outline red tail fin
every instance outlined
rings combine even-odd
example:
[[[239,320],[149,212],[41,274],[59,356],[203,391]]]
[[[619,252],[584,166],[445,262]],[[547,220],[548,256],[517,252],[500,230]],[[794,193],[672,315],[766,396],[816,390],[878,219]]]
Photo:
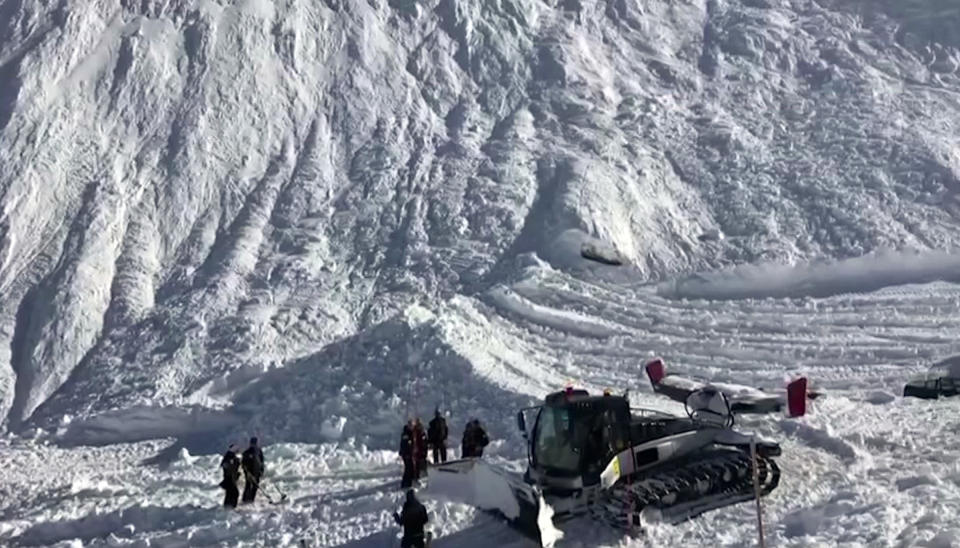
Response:
[[[807,378],[801,377],[787,384],[787,395],[788,413],[790,417],[799,417],[804,415],[806,411],[807,389]]]
[[[662,360],[659,357],[646,364],[645,368],[648,376],[652,385],[656,387],[665,376],[665,367]]]

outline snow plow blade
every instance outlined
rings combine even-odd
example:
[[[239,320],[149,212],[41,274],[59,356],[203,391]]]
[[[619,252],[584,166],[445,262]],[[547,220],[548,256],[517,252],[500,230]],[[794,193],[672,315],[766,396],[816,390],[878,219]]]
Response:
[[[429,482],[426,492],[435,497],[471,505],[485,511],[499,515],[506,519],[511,526],[525,536],[537,542],[539,546],[552,546],[552,541],[545,544],[540,527],[541,515],[544,509],[542,495],[537,489],[506,471],[500,470],[479,459],[468,458],[448,462],[430,467]]]

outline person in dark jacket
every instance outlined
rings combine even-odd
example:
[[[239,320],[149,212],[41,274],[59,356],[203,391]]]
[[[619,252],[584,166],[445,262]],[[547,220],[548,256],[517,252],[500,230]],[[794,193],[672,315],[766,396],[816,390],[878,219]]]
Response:
[[[399,454],[403,461],[404,468],[403,475],[401,482],[401,488],[409,488],[416,477],[416,467],[414,457],[414,444],[413,421],[411,418],[404,427],[401,437],[399,449]]]
[[[428,517],[426,509],[423,504],[416,499],[414,491],[411,489],[406,492],[406,500],[403,506],[401,513],[394,512],[393,516],[396,522],[403,527],[403,536],[401,542],[401,548],[424,548],[426,543],[426,539],[424,527],[428,521]]]
[[[446,442],[448,435],[448,430],[445,419],[441,414],[438,408],[435,411],[435,416],[430,422],[428,426],[428,444],[432,449],[433,463],[438,464],[447,460],[447,453]]]
[[[413,429],[413,443],[414,441],[413,453],[416,470],[415,478],[419,479],[427,475],[427,435],[419,417],[414,420]]]
[[[482,457],[484,447],[489,444],[488,436],[480,424],[479,419],[472,419],[466,426],[463,434],[462,445],[462,455],[464,458],[477,457]]]
[[[265,471],[265,465],[263,453],[261,449],[258,445],[258,440],[255,436],[250,439],[250,446],[243,452],[241,461],[244,475],[245,483],[242,499],[242,503],[253,503],[260,485],[261,479]]]
[[[461,458],[468,458],[473,456],[473,420],[470,420],[466,425],[462,436],[461,451]]]
[[[238,447],[231,444],[228,450],[223,457],[220,466],[223,472],[223,481],[218,485],[226,491],[223,506],[234,509],[237,505],[239,496],[238,482],[240,477],[240,470],[241,462],[237,455]]]
[[[482,457],[484,449],[489,443],[489,438],[478,419],[474,419],[473,434],[473,440],[472,444],[474,449],[473,452],[475,457]]]

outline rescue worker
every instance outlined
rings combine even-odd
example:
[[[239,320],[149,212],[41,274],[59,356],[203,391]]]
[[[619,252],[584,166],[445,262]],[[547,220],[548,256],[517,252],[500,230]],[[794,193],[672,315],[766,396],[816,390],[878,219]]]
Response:
[[[481,425],[479,419],[474,419],[473,422],[471,447],[473,448],[473,457],[482,457],[484,449],[489,443],[489,439],[487,434]]]
[[[401,482],[401,488],[409,488],[416,477],[416,468],[414,458],[414,447],[413,420],[409,419],[403,429],[400,442],[399,453],[403,461],[404,467],[403,476]]]
[[[425,548],[426,542],[424,527],[428,521],[428,517],[426,509],[423,504],[418,501],[415,496],[414,489],[409,489],[406,494],[406,500],[403,506],[401,513],[394,512],[393,516],[397,524],[403,526],[403,536],[401,540],[401,548]]]
[[[427,475],[427,435],[419,417],[414,420],[413,433],[414,448],[413,453],[416,470],[415,478],[419,479]]]
[[[473,435],[473,420],[470,420],[466,425],[463,433],[461,447],[461,458],[469,458],[474,456]]]
[[[222,459],[220,466],[223,472],[223,479],[219,485],[225,492],[224,507],[231,508],[236,508],[240,494],[238,484],[240,476],[240,470],[241,462],[237,455],[238,446],[231,444]]]
[[[244,474],[245,484],[242,499],[242,503],[253,503],[260,485],[261,479],[265,470],[265,466],[263,453],[261,449],[258,445],[258,438],[253,436],[250,440],[250,446],[243,452],[241,462]]]
[[[464,431],[462,443],[462,454],[464,458],[473,457],[482,457],[484,448],[489,444],[489,439],[478,419],[472,419],[467,425]]]
[[[430,422],[428,426],[428,443],[432,450],[433,463],[438,464],[447,460],[447,453],[446,442],[448,435],[448,430],[445,419],[441,414],[438,407],[435,411],[435,416]]]

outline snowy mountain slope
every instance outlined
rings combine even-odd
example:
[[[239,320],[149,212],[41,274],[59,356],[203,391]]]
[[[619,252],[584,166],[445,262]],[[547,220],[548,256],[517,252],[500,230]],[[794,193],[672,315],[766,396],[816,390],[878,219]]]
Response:
[[[957,74],[950,69],[956,45],[919,43],[954,11],[942,10],[925,19],[908,10],[860,17],[861,3],[763,2],[585,2],[556,5],[534,1],[397,3],[340,2],[115,4],[107,1],[30,7],[8,0],[0,50],[5,75],[0,192],[2,203],[2,404],[13,427],[34,414],[46,418],[147,403],[174,404],[239,369],[258,371],[312,354],[324,345],[388,318],[410,303],[490,286],[509,273],[516,252],[547,251],[564,228],[580,228],[611,242],[648,277],[731,262],[852,255],[887,246],[945,247],[955,244]],[[716,227],[729,236],[718,244],[696,242],[696,235]]]

